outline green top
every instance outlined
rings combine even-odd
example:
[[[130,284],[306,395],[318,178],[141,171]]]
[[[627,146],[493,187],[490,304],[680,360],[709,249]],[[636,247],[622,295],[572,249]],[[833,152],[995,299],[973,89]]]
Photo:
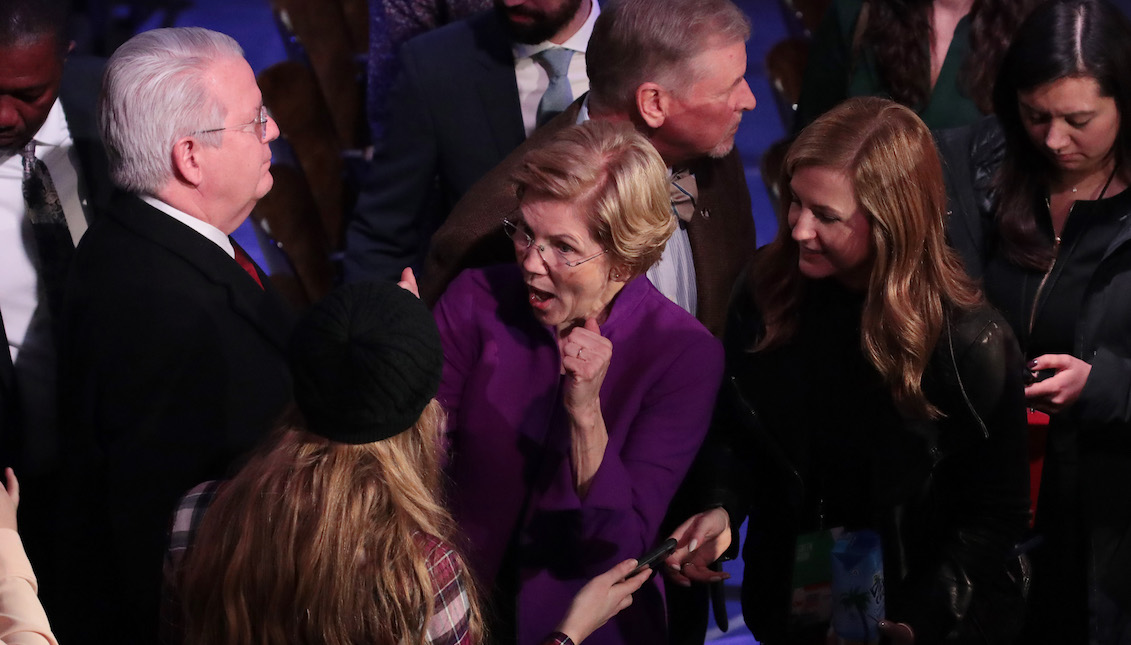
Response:
[[[867,48],[860,50],[861,58],[853,70],[850,60],[853,34],[864,0],[834,0],[826,12],[821,25],[813,39],[800,95],[795,125],[797,131],[845,99],[856,96],[890,96],[876,68],[874,52]],[[983,116],[973,101],[960,88],[958,75],[970,51],[970,16],[966,15],[958,22],[938,78],[926,105],[916,111],[930,129],[938,129],[971,124]]]

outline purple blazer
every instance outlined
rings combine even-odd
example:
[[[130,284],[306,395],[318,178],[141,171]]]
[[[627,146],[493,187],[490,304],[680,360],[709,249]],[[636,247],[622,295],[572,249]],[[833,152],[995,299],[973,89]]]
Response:
[[[449,414],[449,503],[467,542],[464,550],[483,590],[491,590],[506,558],[518,566],[517,631],[519,645],[536,644],[560,622],[574,594],[591,578],[627,558],[636,557],[659,541],[658,528],[670,501],[697,452],[708,427],[723,368],[722,345],[697,320],[664,297],[645,279],[634,279],[621,290],[600,333],[613,343],[613,355],[599,396],[609,439],[603,461],[584,500],[575,493],[569,460],[569,430],[561,396],[560,360],[553,330],[538,323],[529,307],[520,269],[513,264],[465,271],[453,282],[433,309],[443,342],[445,365],[439,398]],[[590,637],[593,644],[664,643],[666,634],[662,587],[657,577],[635,594],[633,604]]]

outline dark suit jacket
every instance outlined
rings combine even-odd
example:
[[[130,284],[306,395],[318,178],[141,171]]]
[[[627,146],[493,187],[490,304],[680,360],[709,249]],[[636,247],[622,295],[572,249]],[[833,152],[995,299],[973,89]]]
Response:
[[[450,209],[471,186],[523,141],[525,136],[516,82],[511,42],[495,12],[489,11],[418,36],[406,43],[401,52],[402,74],[389,101],[390,113],[386,135],[379,144],[346,233],[346,280],[395,278],[405,266],[420,264],[430,235]]]
[[[86,191],[84,204],[88,222],[98,218],[109,206],[115,189],[109,175],[109,166],[97,123],[97,106],[106,59],[87,56],[70,56],[65,64],[60,89],[60,97],[79,162],[83,184]]]
[[[68,483],[65,514],[60,532],[64,601],[59,608],[68,621],[52,619],[60,636],[70,628],[75,641],[156,642],[161,567],[170,515],[179,496],[201,481],[228,476],[230,467],[269,430],[291,398],[291,379],[284,354],[294,316],[260,271],[265,291],[214,243],[132,196],[126,196],[90,228],[78,247],[66,295],[61,382]],[[92,587],[115,578],[114,594],[95,592]]]
[[[717,337],[721,337],[731,290],[738,275],[755,248],[755,234],[750,198],[741,161],[736,149],[721,159],[703,158],[691,164],[698,187],[697,211],[687,228],[696,274],[698,319]],[[556,132],[575,124],[583,101],[583,96],[560,115],[539,129],[467,193],[433,237],[424,273],[420,284],[422,297],[431,304],[437,300],[451,280],[464,268],[514,261],[513,244],[502,234],[501,219],[517,207],[517,200],[508,178],[527,152],[540,146]]]

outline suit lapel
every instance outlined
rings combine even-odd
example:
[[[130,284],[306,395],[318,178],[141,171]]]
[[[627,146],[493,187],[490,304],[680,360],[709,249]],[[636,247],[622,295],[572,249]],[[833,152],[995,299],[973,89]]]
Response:
[[[716,212],[722,214],[727,206],[721,202],[726,198],[719,191],[718,183],[712,160],[704,159],[691,164],[691,170],[695,174],[698,191],[695,214],[687,226],[688,234],[696,275],[696,284],[698,297],[697,311],[704,312],[704,308],[710,301],[715,280],[714,273],[718,250],[724,248],[725,240],[717,240],[717,233],[722,230],[711,221]]]
[[[743,167],[736,148],[722,159],[702,158],[689,165],[695,174],[699,193],[696,212],[687,228],[695,267],[698,299],[697,308],[698,318],[716,337],[721,336],[731,289],[738,274],[756,247],[754,227]]]
[[[227,290],[228,300],[233,311],[246,320],[282,351],[286,351],[290,326],[293,315],[261,269],[256,268],[264,285],[262,290],[239,264],[214,243],[172,218],[131,196],[123,209],[113,209],[109,213],[124,227],[162,247],[184,260],[200,273],[202,278]],[[119,210],[125,215],[117,216]]]
[[[96,117],[96,103],[99,94],[102,74],[105,64],[105,59],[87,56],[70,56],[65,64],[60,90],[60,96],[75,152],[78,156],[80,175],[85,193],[81,196],[86,199],[85,210],[88,222],[92,222],[108,208],[114,188],[109,173],[109,163],[99,135]]]
[[[514,69],[515,62],[508,35],[494,11],[479,15],[470,22],[476,43],[474,64],[480,66],[482,71],[476,74],[476,87],[479,101],[497,148],[498,159],[503,159],[526,138]]]

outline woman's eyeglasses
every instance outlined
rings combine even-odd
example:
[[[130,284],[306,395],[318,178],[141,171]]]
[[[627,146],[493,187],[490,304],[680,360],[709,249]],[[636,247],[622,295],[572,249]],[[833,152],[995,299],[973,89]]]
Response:
[[[543,261],[552,266],[562,265],[572,268],[601,256],[609,251],[606,249],[594,255],[585,257],[570,245],[560,242],[552,244],[549,248],[552,252],[547,254],[547,246],[543,244],[535,244],[534,239],[529,233],[523,224],[504,218],[502,222],[504,234],[515,244],[516,248],[525,252],[532,247],[536,249]]]

